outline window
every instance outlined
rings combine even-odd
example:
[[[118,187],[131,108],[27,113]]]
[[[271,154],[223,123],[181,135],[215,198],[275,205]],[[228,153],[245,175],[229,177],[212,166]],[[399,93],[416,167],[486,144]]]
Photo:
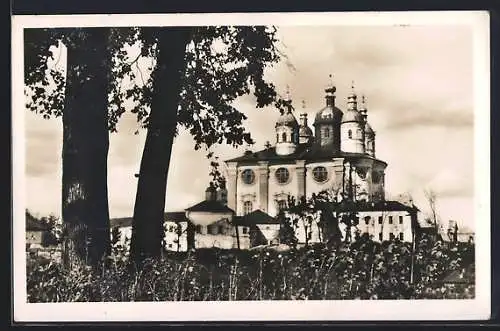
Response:
[[[403,216],[399,216],[399,224],[403,224]]]
[[[318,166],[313,169],[313,177],[315,181],[321,183],[326,181],[328,177],[328,172],[326,168],[322,166]]]
[[[172,243],[168,244],[168,248],[172,248],[172,244],[170,244]]]
[[[243,214],[246,215],[253,211],[253,205],[251,201],[245,201],[243,205]]]
[[[404,239],[404,234],[402,231],[399,235],[399,240],[403,241]]]
[[[201,235],[202,231],[202,226],[200,225],[196,225],[195,230],[196,233],[200,233]]]
[[[286,142],[286,133],[282,133],[282,142]]]
[[[324,138],[329,138],[330,136],[330,132],[329,128],[325,128],[324,133]]]
[[[393,216],[389,216],[389,224],[393,224]]]
[[[287,208],[287,204],[285,200],[279,200],[278,203],[278,210],[281,211],[285,210]]]
[[[379,234],[379,241],[382,241],[383,239],[383,234],[381,231]]]
[[[276,134],[276,142],[279,142],[279,134]]]
[[[395,238],[394,234],[392,233],[390,233],[389,236],[390,240],[394,240]]]
[[[220,225],[218,227],[218,233],[221,234],[225,234],[225,230],[224,226]]]
[[[245,169],[242,173],[242,179],[245,184],[251,184],[253,183],[255,178],[255,174],[253,170],[249,169]]]
[[[367,216],[363,219],[365,220],[365,224],[368,225],[369,225],[371,217],[370,219],[370,216]]]
[[[383,222],[383,218],[384,217],[380,216],[378,218],[378,224],[382,224]]]
[[[217,235],[218,233],[218,227],[215,225],[210,226],[208,228],[208,232],[212,235]]]
[[[351,139],[352,139],[352,130],[349,129],[348,132],[348,138]]]
[[[249,233],[248,232],[247,227],[243,227],[242,229],[242,233],[245,234]]]
[[[289,171],[285,168],[281,168],[277,169],[275,174],[276,176],[277,181],[282,184],[286,183],[289,179]]]

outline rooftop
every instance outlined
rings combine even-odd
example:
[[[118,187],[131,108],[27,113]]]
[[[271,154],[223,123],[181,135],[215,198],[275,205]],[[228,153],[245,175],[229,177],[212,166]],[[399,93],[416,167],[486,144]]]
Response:
[[[114,218],[110,219],[110,226],[111,228],[118,227],[127,227],[132,226],[133,217],[123,217],[121,218]],[[185,213],[184,211],[180,211],[178,212],[166,212],[164,215],[164,219],[169,221],[178,222],[186,221]]]
[[[224,161],[227,162],[238,162],[277,161],[282,162],[300,160],[313,161],[330,160],[335,157],[346,158],[365,158],[375,160],[379,162],[386,163],[367,154],[357,153],[340,152],[334,153],[330,150],[315,145],[305,144],[299,144],[295,152],[289,155],[277,155],[275,147],[266,148],[256,152],[248,152],[241,156]]]
[[[272,217],[266,213],[260,210],[256,210],[244,216],[236,216],[234,219],[235,224],[240,225],[244,225],[249,226],[259,224],[279,224],[279,221],[275,218]]]
[[[186,211],[191,211],[218,212],[229,212],[234,213],[234,211],[225,205],[218,201],[214,200],[205,200],[197,204],[186,209]]]

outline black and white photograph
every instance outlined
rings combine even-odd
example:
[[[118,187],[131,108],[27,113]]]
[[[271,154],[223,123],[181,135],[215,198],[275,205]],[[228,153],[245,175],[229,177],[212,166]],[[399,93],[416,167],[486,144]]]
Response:
[[[460,12],[196,14],[12,16],[13,150],[13,217],[14,317],[25,321],[316,320],[428,320],[489,318],[490,310],[489,75],[489,18],[486,12]]]

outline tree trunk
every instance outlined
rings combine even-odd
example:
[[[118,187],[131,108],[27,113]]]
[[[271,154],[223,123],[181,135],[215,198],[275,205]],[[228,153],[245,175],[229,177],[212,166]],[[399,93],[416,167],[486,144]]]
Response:
[[[63,114],[62,187],[62,218],[65,226],[64,261],[67,267],[79,262],[83,262],[88,265],[97,266],[104,256],[109,253],[110,241],[107,178],[107,160],[109,141],[107,114],[107,87],[110,58],[107,49],[108,29],[100,28],[78,30],[79,35],[67,47],[67,79],[65,95],[65,108]]]
[[[158,67],[154,73],[154,77],[151,106],[148,129],[140,167],[133,219],[133,232],[131,244],[131,256],[137,263],[148,257],[160,256],[161,251],[161,242],[163,235],[163,225],[167,178],[172,148],[177,122],[177,113],[182,85],[181,84],[185,63],[184,59],[186,47],[190,34],[190,28],[160,28],[158,32],[158,54],[157,59]]]

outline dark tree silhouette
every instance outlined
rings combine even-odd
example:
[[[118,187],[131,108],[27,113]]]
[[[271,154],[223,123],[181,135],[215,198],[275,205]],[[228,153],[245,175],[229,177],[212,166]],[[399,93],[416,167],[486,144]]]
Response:
[[[233,103],[238,97],[250,93],[252,87],[258,109],[273,103],[279,108],[283,108],[283,101],[277,95],[274,85],[264,81],[264,69],[279,60],[280,55],[275,46],[276,40],[274,29],[260,26],[252,27],[223,27],[142,28],[140,35],[142,54],[153,58],[157,61],[152,75],[142,88],[135,86],[126,93],[138,105],[131,111],[137,114],[139,122],[148,130],[140,168],[134,215],[131,254],[139,262],[145,257],[161,255],[161,236],[168,170],[173,141],[180,124],[192,134],[195,141],[195,151],[203,147],[208,150],[212,145],[224,143],[234,146],[254,143],[250,134],[243,125],[246,116],[233,107]],[[208,152],[209,157],[214,155]]]
[[[120,75],[121,69],[112,70],[113,65],[120,62],[125,57],[120,51],[124,43],[132,38],[134,30],[127,28],[122,29],[100,28],[70,28],[66,29],[25,29],[25,79],[27,102],[27,108],[47,118],[62,116],[63,128],[63,145],[62,158],[63,162],[62,195],[62,209],[64,248],[64,259],[66,266],[82,262],[96,267],[109,252],[110,237],[107,182],[107,159],[109,143],[108,130],[115,131],[118,118],[123,112],[117,79]],[[65,45],[67,52],[66,72],[49,66],[50,60],[55,58],[50,47]],[[108,107],[114,100],[118,104],[114,107]]]

